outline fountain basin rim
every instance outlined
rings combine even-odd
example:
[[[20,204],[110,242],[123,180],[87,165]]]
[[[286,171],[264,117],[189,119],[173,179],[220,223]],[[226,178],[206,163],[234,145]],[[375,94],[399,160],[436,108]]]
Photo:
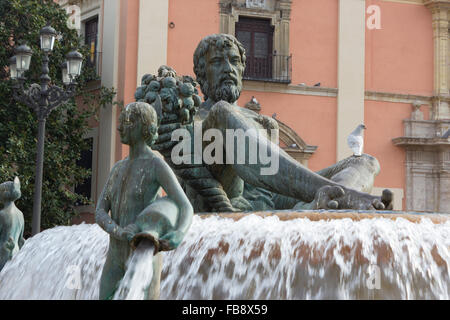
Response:
[[[405,212],[399,211],[396,212],[392,211],[380,213],[372,211],[360,211],[338,210],[304,210],[300,211],[281,210],[277,211],[238,212],[207,213],[196,213],[202,218],[207,218],[213,216],[238,220],[252,214],[265,218],[272,216],[277,216],[282,221],[306,218],[312,221],[344,219],[349,218],[356,222],[365,219],[369,219],[384,218],[394,220],[402,218],[414,223],[420,223],[424,219],[430,219],[435,224],[441,224],[450,221],[450,215],[426,213]]]

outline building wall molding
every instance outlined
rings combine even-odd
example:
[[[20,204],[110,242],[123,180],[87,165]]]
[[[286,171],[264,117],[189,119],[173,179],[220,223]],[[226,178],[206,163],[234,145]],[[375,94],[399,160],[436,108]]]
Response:
[[[322,87],[299,85],[286,84],[274,82],[265,81],[243,80],[243,89],[250,91],[290,94],[330,97],[337,97],[339,89],[337,88]],[[399,103],[418,103],[421,105],[430,105],[438,101],[450,103],[450,96],[431,96],[408,94],[392,92],[370,91],[365,91],[365,100],[376,101]]]
[[[290,94],[309,95],[314,96],[337,97],[338,89],[336,88],[319,87],[309,86],[296,85],[286,84],[274,82],[263,81],[243,80],[243,90],[255,91],[260,92],[268,92]]]
[[[422,105],[424,104],[428,105],[432,103],[433,97],[431,96],[424,96],[420,95],[406,94],[391,92],[365,91],[365,100],[379,101],[399,103],[412,103],[416,102]]]
[[[405,4],[420,5],[424,5],[424,0],[381,0],[384,2],[391,2]]]

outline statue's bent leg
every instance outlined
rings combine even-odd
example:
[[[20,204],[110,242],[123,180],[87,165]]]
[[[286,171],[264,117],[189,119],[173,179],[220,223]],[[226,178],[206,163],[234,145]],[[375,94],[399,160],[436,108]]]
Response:
[[[273,174],[263,174],[263,168],[268,167],[263,165],[259,153],[257,164],[237,164],[236,151],[232,166],[235,173],[251,185],[307,202],[312,202],[318,194],[319,189],[323,188],[319,207],[323,206],[328,209],[328,204],[335,200],[340,208],[371,209],[383,209],[384,206],[379,198],[350,189],[344,188],[339,184],[323,177],[302,166],[274,143],[262,135],[247,135],[245,142],[245,159],[249,159],[250,146],[257,145],[258,149],[267,150],[268,159],[274,160],[278,166]],[[211,128],[219,129],[222,133],[225,145],[234,144],[234,141],[227,141],[226,129],[241,129],[245,132],[249,130],[262,129],[256,122],[246,117],[233,106],[221,100],[212,107],[207,118],[203,121],[204,130]],[[238,145],[233,148],[237,150]]]

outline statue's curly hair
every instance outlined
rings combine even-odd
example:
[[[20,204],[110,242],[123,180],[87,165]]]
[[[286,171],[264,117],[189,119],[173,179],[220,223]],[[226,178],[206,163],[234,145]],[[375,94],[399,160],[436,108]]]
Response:
[[[158,137],[158,121],[157,114],[154,108],[150,104],[143,102],[133,102],[128,104],[124,110],[128,110],[133,113],[139,116],[142,122],[143,126],[142,131],[143,137],[146,142],[149,146],[153,145],[156,141]]]
[[[197,82],[199,83],[206,100],[207,98],[206,94],[207,94],[204,90],[204,84],[206,80],[206,64],[205,57],[207,53],[211,46],[221,49],[224,47],[230,47],[234,45],[238,48],[241,58],[242,63],[245,69],[246,60],[245,49],[241,43],[233,36],[228,34],[212,34],[202,39],[195,50],[193,59],[194,65],[194,72],[197,78]]]

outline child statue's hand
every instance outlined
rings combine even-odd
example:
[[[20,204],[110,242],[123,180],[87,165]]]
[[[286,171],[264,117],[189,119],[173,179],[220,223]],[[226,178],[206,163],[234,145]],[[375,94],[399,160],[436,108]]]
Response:
[[[129,242],[131,241],[136,234],[140,231],[138,226],[135,224],[130,224],[123,228],[123,229],[121,237],[125,240]]]
[[[7,251],[11,251],[15,249],[14,248],[15,246],[14,241],[12,237],[8,237],[10,238],[5,242],[4,247]]]
[[[183,232],[176,230],[177,231],[172,231],[168,233],[159,239],[160,246],[160,250],[163,251],[168,251],[177,248],[183,239],[185,234]]]

